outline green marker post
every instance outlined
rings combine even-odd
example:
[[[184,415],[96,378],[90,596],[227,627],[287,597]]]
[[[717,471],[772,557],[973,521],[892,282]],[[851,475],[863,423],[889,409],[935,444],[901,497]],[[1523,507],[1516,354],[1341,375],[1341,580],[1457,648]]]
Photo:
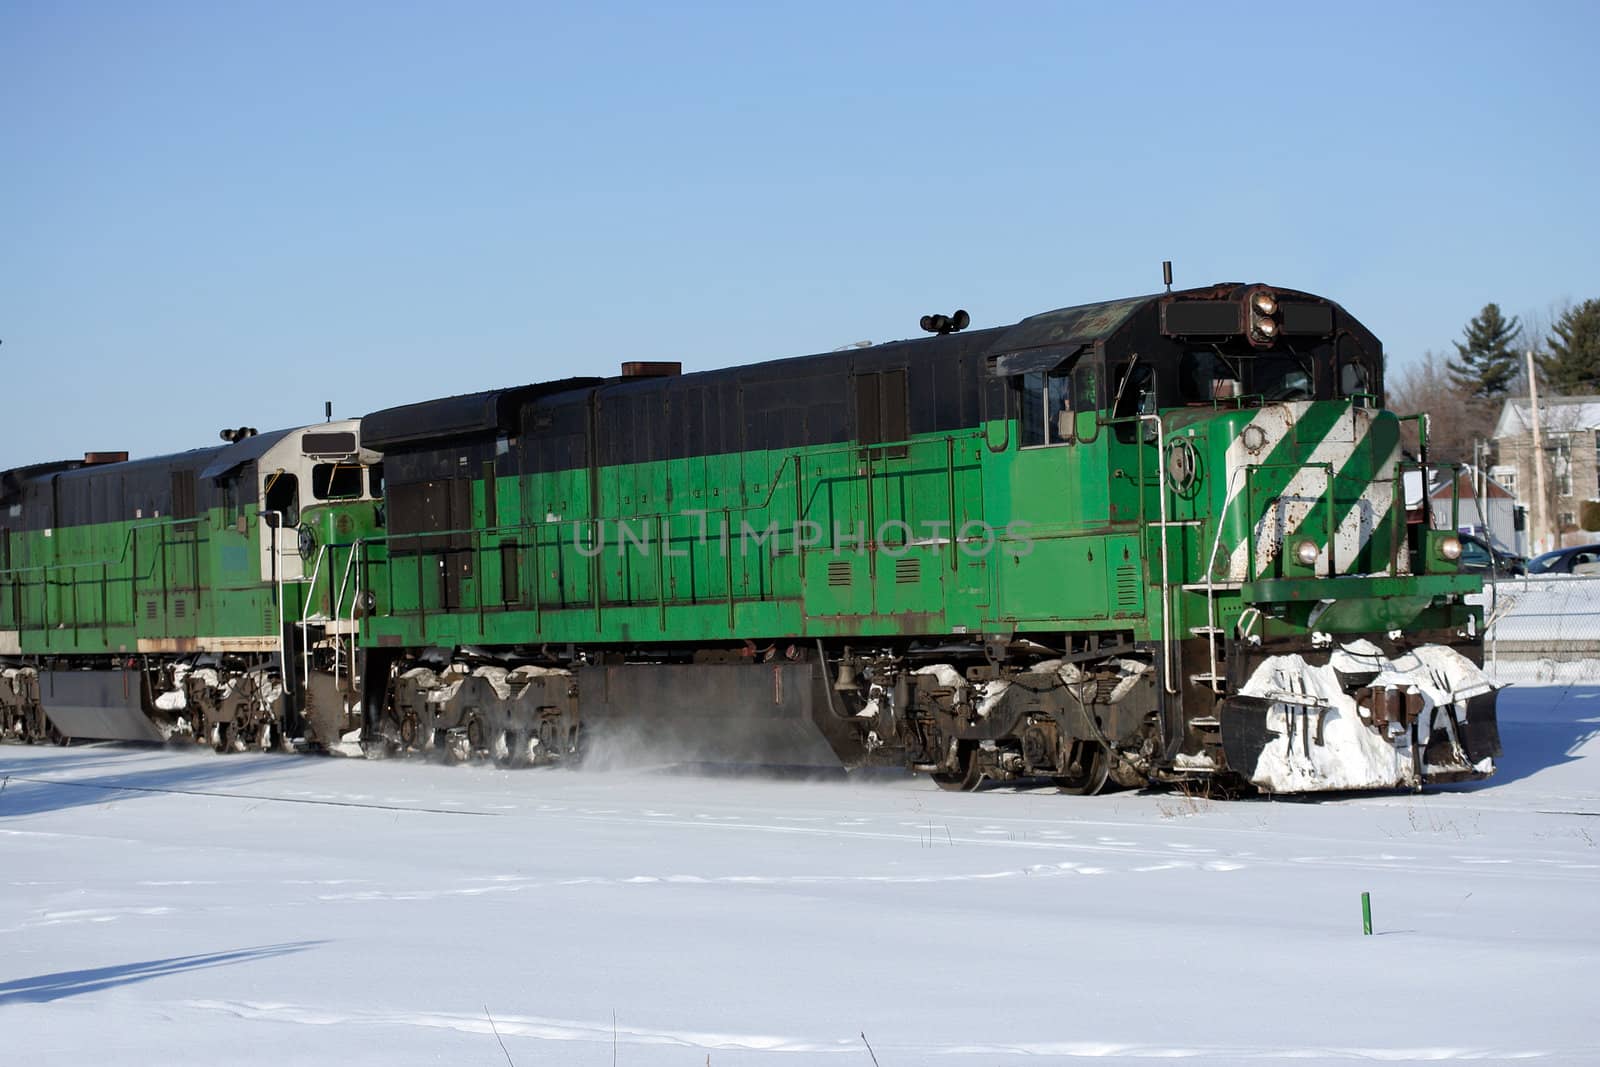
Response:
[[[1372,920],[1370,898],[1370,892],[1363,892],[1361,896],[1362,906],[1363,930],[1364,935],[1372,935]]]

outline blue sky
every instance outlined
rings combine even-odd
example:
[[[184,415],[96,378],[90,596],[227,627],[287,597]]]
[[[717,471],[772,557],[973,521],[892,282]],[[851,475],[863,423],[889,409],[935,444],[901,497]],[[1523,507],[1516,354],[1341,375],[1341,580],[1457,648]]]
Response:
[[[669,5],[0,2],[0,366],[0,468],[109,448],[147,454],[212,444],[220,427],[316,422],[327,399],[345,416],[430,397],[577,373],[612,374],[624,359],[679,359],[694,370],[914,335],[920,314],[967,307],[976,326],[1000,325],[1045,309],[1159,289],[1161,259],[1174,259],[1178,285],[1257,279],[1337,298],[1383,337],[1393,366],[1448,344],[1488,300],[1515,314],[1600,295],[1600,80],[1593,59],[1600,5],[935,4]]]

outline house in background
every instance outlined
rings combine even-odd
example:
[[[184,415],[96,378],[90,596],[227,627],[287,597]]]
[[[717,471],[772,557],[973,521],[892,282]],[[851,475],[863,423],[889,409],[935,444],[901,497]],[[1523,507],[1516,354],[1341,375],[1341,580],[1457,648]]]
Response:
[[[1454,490],[1459,506],[1457,528],[1485,537],[1498,549],[1508,550],[1514,554],[1527,556],[1529,546],[1524,507],[1517,503],[1515,496],[1493,476],[1481,476],[1478,470],[1468,465],[1459,473]],[[1430,513],[1448,524],[1453,495],[1450,478],[1444,477],[1434,482],[1430,492]]]
[[[1553,499],[1552,517],[1560,534],[1577,533],[1583,501],[1600,498],[1600,411],[1600,396],[1542,397],[1539,406],[1547,491]],[[1536,484],[1533,461],[1531,404],[1527,398],[1506,399],[1491,437],[1497,459],[1489,472],[1491,478],[1531,510]]]

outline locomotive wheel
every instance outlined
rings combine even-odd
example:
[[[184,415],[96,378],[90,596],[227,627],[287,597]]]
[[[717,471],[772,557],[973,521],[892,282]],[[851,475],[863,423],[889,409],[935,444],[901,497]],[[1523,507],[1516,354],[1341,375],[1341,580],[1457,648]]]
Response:
[[[504,739],[507,754],[502,762],[503,766],[514,768],[527,767],[531,762],[529,740],[527,734],[515,730],[505,732]]]
[[[963,742],[958,747],[958,760],[961,770],[954,772],[936,772],[931,774],[932,779],[942,789],[949,791],[967,792],[976,790],[984,777],[975,755],[976,747],[973,743]]]
[[[1075,774],[1054,777],[1053,781],[1059,792],[1072,795],[1093,795],[1100,792],[1108,779],[1110,768],[1110,753],[1102,743],[1091,741],[1081,741],[1076,744],[1076,759],[1080,770]]]
[[[261,742],[260,747],[265,752],[289,753],[293,751],[293,744],[283,728],[281,721],[275,720],[269,720],[261,725],[259,737]]]

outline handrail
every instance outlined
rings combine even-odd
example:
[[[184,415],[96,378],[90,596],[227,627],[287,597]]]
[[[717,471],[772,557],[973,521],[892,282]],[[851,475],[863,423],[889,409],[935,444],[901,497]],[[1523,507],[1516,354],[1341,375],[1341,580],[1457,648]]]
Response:
[[[355,548],[361,544],[361,538],[347,545],[328,543],[328,548],[343,547],[348,547],[352,550],[347,554],[347,561],[337,595],[330,606],[330,618],[338,618],[344,601],[344,593],[348,586],[356,555]]]
[[[200,518],[176,519],[169,518],[127,525],[121,552],[117,557],[64,563],[41,564],[23,567],[0,568],[0,575],[26,573],[32,571],[48,571],[81,566],[108,566],[121,563],[128,557],[134,534],[141,530],[161,528],[174,528],[181,525],[199,523]],[[52,531],[67,529],[84,529],[88,526],[75,527],[51,527]],[[12,531],[19,534],[32,531]]]
[[[287,662],[287,653],[285,637],[286,621],[284,614],[284,590],[281,561],[280,542],[283,513],[276,509],[259,512],[260,517],[272,516],[276,520],[271,524],[272,534],[271,554],[273,579],[276,601],[276,621],[278,632],[278,652],[280,681],[287,696],[295,692]]]
[[[99,583],[102,589],[102,615],[99,628],[104,632],[110,628],[109,589],[113,583],[128,583],[129,625],[137,625],[138,586],[140,582],[153,582],[159,571],[162,581],[162,596],[164,601],[169,591],[166,586],[166,549],[169,542],[163,535],[155,544],[160,550],[159,558],[153,553],[148,567],[142,574],[138,570],[138,546],[136,535],[145,530],[175,530],[183,526],[194,526],[193,544],[198,553],[200,518],[168,518],[128,524],[119,556],[92,560],[61,561],[0,569],[0,582],[6,582],[19,596],[29,588],[40,588],[41,609],[44,613],[44,629],[49,630],[49,597],[51,589],[76,588],[80,583],[76,572],[82,568],[101,568]],[[108,568],[129,558],[131,548],[132,572],[112,580]],[[72,604],[74,642],[81,625],[75,598]],[[20,614],[13,621],[19,630],[23,628]],[[77,527],[51,527],[52,532]],[[54,576],[63,571],[68,573],[64,580]],[[36,581],[26,577],[35,573],[41,575]]]
[[[361,601],[363,568],[357,565],[354,569],[355,577],[355,591],[350,603],[350,621],[353,633],[357,632],[357,612]],[[357,557],[359,551],[364,556],[365,539],[359,538],[351,546],[350,558],[352,563]],[[354,666],[352,662],[352,681],[353,677]]]
[[[1297,471],[1319,467],[1327,476],[1323,491],[1319,496],[1329,497],[1329,520],[1331,526],[1332,498],[1332,487],[1336,474],[1334,464],[1330,462],[1308,463],[1285,462],[1268,464],[1251,464],[1246,467],[1245,510],[1247,516],[1254,515],[1254,508],[1252,478],[1255,472],[1267,470],[1292,470]],[[1246,537],[1246,580],[1253,581],[1256,573],[1256,527],[1265,519],[1265,515],[1250,524]],[[1330,577],[1332,574],[1332,548],[1330,539]]]
[[[330,564],[329,588],[330,602],[328,617],[330,621],[337,621],[342,616],[346,590],[350,588],[351,573],[356,575],[355,593],[350,602],[350,620],[353,632],[360,593],[360,568],[355,565],[359,549],[367,542],[360,538],[350,542],[325,542],[320,545],[309,581],[308,595],[302,605],[301,617],[299,621],[304,649],[303,662],[304,678],[310,678],[310,642],[303,638],[311,620],[316,581],[321,572],[323,560],[335,550],[342,548],[349,549],[345,566],[337,592],[333,590],[331,577],[334,564]],[[334,683],[338,686],[340,677],[339,656],[334,657]]]
[[[1214,692],[1222,692],[1218,677],[1216,608],[1214,577],[1216,562],[1226,518],[1227,505],[1234,482],[1242,476],[1247,475],[1247,468],[1235,466],[1224,487],[1221,506],[1216,515],[1216,524],[1211,551],[1206,562],[1205,579],[1207,602],[1207,626],[1209,683]],[[1249,501],[1246,497],[1246,520],[1248,523],[1248,509]]]
[[[307,594],[303,599],[301,617],[299,622],[303,652],[303,677],[309,684],[310,674],[310,642],[307,638],[307,624],[310,617],[309,612],[314,599],[316,581],[321,569],[322,562],[328,551],[327,542],[319,546],[316,560],[310,578]]]
[[[542,534],[571,524],[575,531],[592,530],[606,522],[630,526],[630,534],[618,542],[636,542],[631,525],[644,522],[647,537],[654,531],[671,538],[671,519],[699,514],[704,524],[713,511],[720,511],[726,526],[723,536],[732,536],[732,517],[770,510],[781,488],[788,488],[783,474],[792,464],[798,522],[806,509],[804,497],[804,462],[826,457],[857,456],[863,451],[907,448],[910,455],[928,454],[911,461],[925,466],[911,471],[897,470],[895,474],[943,475],[948,486],[955,474],[954,452],[957,441],[978,441],[983,433],[975,431],[895,441],[843,443],[809,452],[786,454],[772,472],[762,500],[716,508],[639,512],[623,515],[590,516],[498,524],[491,527],[472,526],[396,533],[387,531],[379,538],[361,542],[362,559],[374,564],[382,562],[390,589],[388,610],[393,613],[395,564],[406,557],[420,559],[457,552],[471,553],[474,559],[482,559],[486,539],[510,537],[529,541],[536,551]],[[461,537],[469,543],[457,546],[416,547],[416,541]],[[373,549],[381,543],[387,557],[380,561],[372,557]],[[417,610],[400,614],[424,615],[420,586]],[[598,610],[601,584],[595,580],[593,592]],[[731,613],[734,599],[730,580],[728,593]],[[534,611],[538,611],[539,596],[534,596]],[[664,599],[664,590],[658,590],[658,600]],[[951,531],[952,545],[957,531]],[[424,579],[419,567],[418,580]]]
[[[341,579],[337,595],[330,607],[329,615],[331,620],[337,620],[340,616],[340,610],[344,600],[344,593],[349,584],[351,572],[356,569],[354,563],[357,554],[356,546],[360,544],[360,538],[350,546],[347,556],[346,567]],[[334,682],[337,690],[340,675],[338,654],[336,647],[334,659]],[[354,614],[356,601],[359,597],[359,589],[357,587],[356,596],[351,602],[351,615],[352,633],[354,633]],[[330,543],[329,548],[338,547]],[[354,666],[352,660],[352,681]],[[357,582],[359,587],[359,576]]]
[[[1163,682],[1167,694],[1179,693],[1173,678],[1174,667],[1172,657],[1170,578],[1168,542],[1169,529],[1167,501],[1167,481],[1163,466],[1165,456],[1163,423],[1159,414],[1142,414],[1137,418],[1140,423],[1153,422],[1156,428],[1158,508],[1160,535],[1162,628]]]

